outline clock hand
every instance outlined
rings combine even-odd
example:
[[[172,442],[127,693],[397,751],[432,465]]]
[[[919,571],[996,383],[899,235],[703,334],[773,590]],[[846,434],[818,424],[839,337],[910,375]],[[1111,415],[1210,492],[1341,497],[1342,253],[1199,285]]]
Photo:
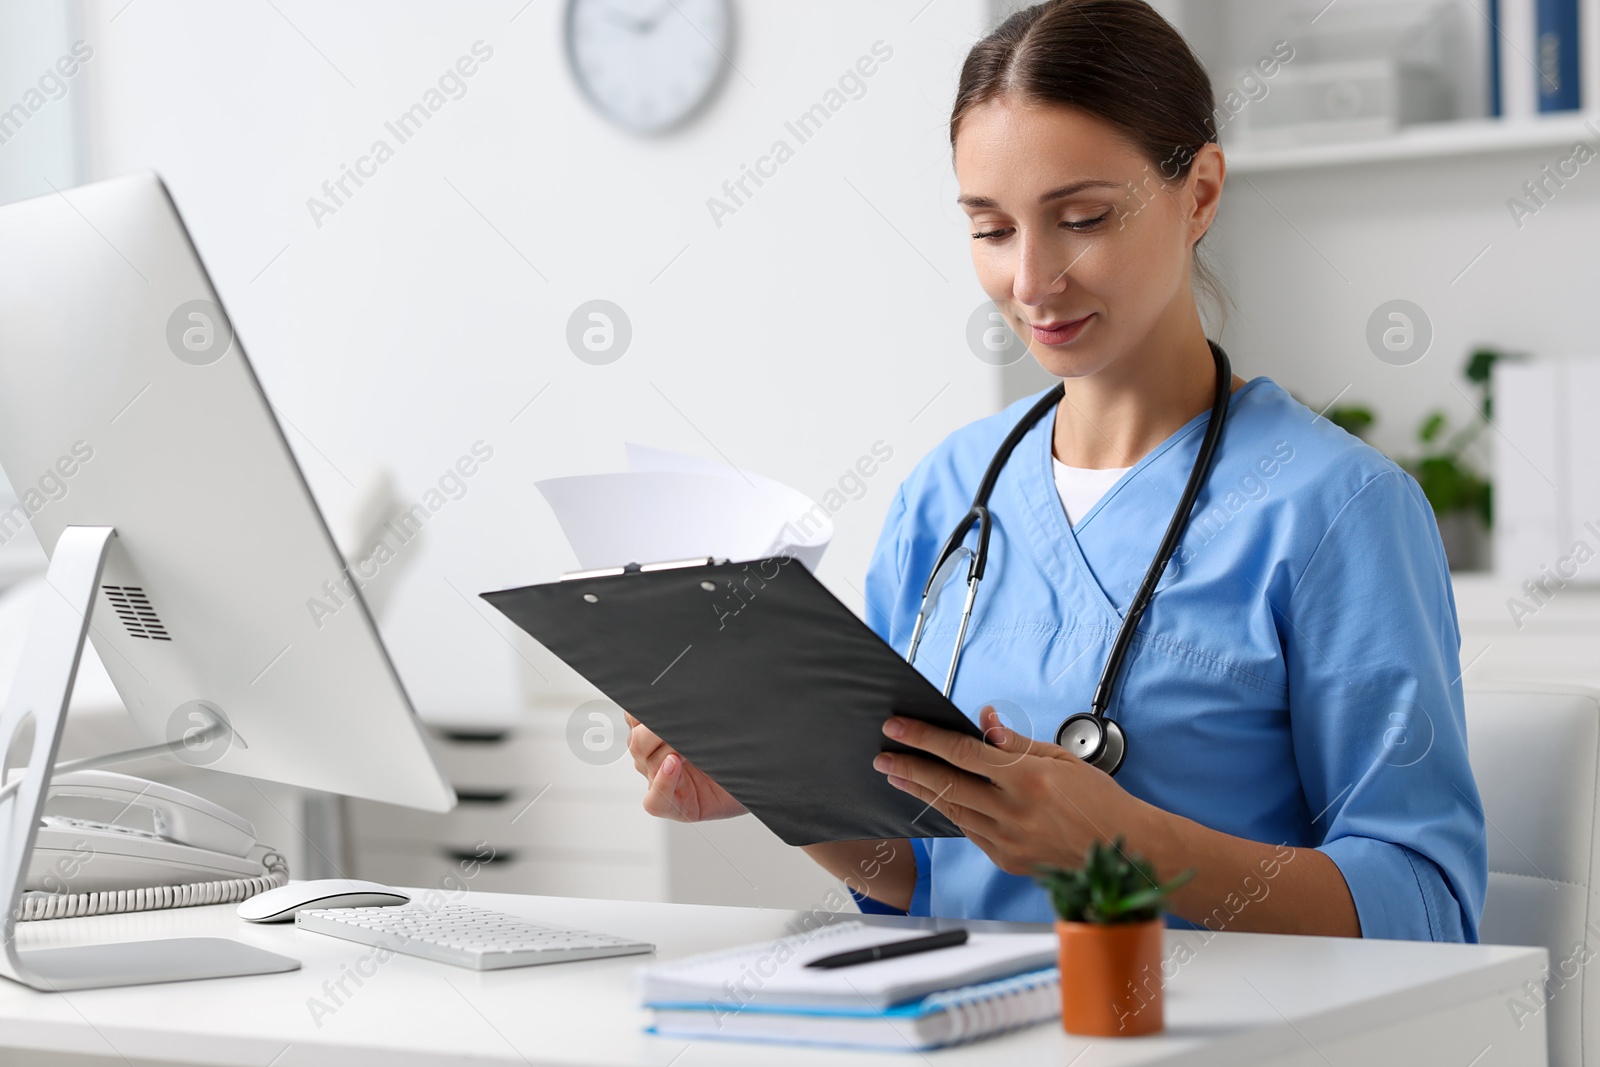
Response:
[[[654,30],[666,16],[669,9],[674,9],[675,6],[671,0],[667,0],[656,13],[653,18],[641,21],[640,25],[644,32],[653,32]]]
[[[637,19],[630,14],[615,7],[608,6],[604,11],[613,21],[619,23],[635,33],[647,33],[653,28],[653,24],[645,20]]]

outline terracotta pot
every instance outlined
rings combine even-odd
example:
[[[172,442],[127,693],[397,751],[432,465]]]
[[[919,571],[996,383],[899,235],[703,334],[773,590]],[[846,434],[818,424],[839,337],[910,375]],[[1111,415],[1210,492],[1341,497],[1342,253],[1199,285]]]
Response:
[[[1161,972],[1164,922],[1159,917],[1145,922],[1112,924],[1057,921],[1064,1030],[1082,1036],[1139,1036],[1163,1030],[1163,985]]]

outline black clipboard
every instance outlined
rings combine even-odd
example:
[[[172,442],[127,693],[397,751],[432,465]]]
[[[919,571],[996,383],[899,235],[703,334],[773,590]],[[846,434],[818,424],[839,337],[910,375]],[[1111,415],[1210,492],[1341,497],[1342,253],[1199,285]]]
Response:
[[[871,764],[878,751],[918,752],[882,735],[882,722],[895,713],[982,738],[980,729],[792,557],[775,556],[747,562],[688,561],[580,573],[553,582],[482,594],[483,598],[713,778],[785,842],[794,845],[861,839],[962,836],[960,830],[936,809],[894,787]]]

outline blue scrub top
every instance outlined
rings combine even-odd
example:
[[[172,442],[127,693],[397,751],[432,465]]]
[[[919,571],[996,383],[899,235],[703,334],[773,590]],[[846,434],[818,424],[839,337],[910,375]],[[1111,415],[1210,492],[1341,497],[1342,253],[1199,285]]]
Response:
[[[1232,394],[1224,439],[1184,536],[1138,629],[1108,713],[1128,732],[1129,752],[1116,780],[1134,796],[1218,830],[1260,842],[1317,848],[1334,860],[1349,886],[1365,937],[1476,941],[1487,881],[1484,821],[1466,747],[1457,619],[1447,566],[1432,510],[1416,482],[1392,461],[1301,405],[1269,378],[1257,377]],[[1062,718],[1087,708],[1121,618],[1157,548],[1198,452],[1208,414],[1203,412],[1134,465],[1074,527],[1065,516],[1052,473],[1053,413],[1024,435],[993,489],[989,553],[951,698],[973,721],[988,702],[1018,731],[1049,742]],[[954,432],[914,468],[893,499],[866,578],[866,622],[904,656],[926,577],[1002,439],[1042,392]],[[1030,878],[1003,873],[965,837],[913,841],[918,869],[913,914],[1034,921],[1054,919],[1046,894]],[[962,567],[928,621],[915,666],[942,688],[957,627],[965,575]],[[1266,877],[1232,897],[1204,925],[1220,930],[1272,884]]]

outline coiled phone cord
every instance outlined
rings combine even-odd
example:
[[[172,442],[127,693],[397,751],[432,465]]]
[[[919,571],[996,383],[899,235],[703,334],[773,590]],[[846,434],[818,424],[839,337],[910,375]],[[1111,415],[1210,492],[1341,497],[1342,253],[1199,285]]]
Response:
[[[258,857],[265,871],[261,876],[177,885],[154,886],[112,891],[76,893],[58,893],[38,890],[23,892],[18,918],[27,921],[208,905],[241,901],[264,891],[285,885],[289,879],[288,861],[278,852],[259,846],[262,850]]]

